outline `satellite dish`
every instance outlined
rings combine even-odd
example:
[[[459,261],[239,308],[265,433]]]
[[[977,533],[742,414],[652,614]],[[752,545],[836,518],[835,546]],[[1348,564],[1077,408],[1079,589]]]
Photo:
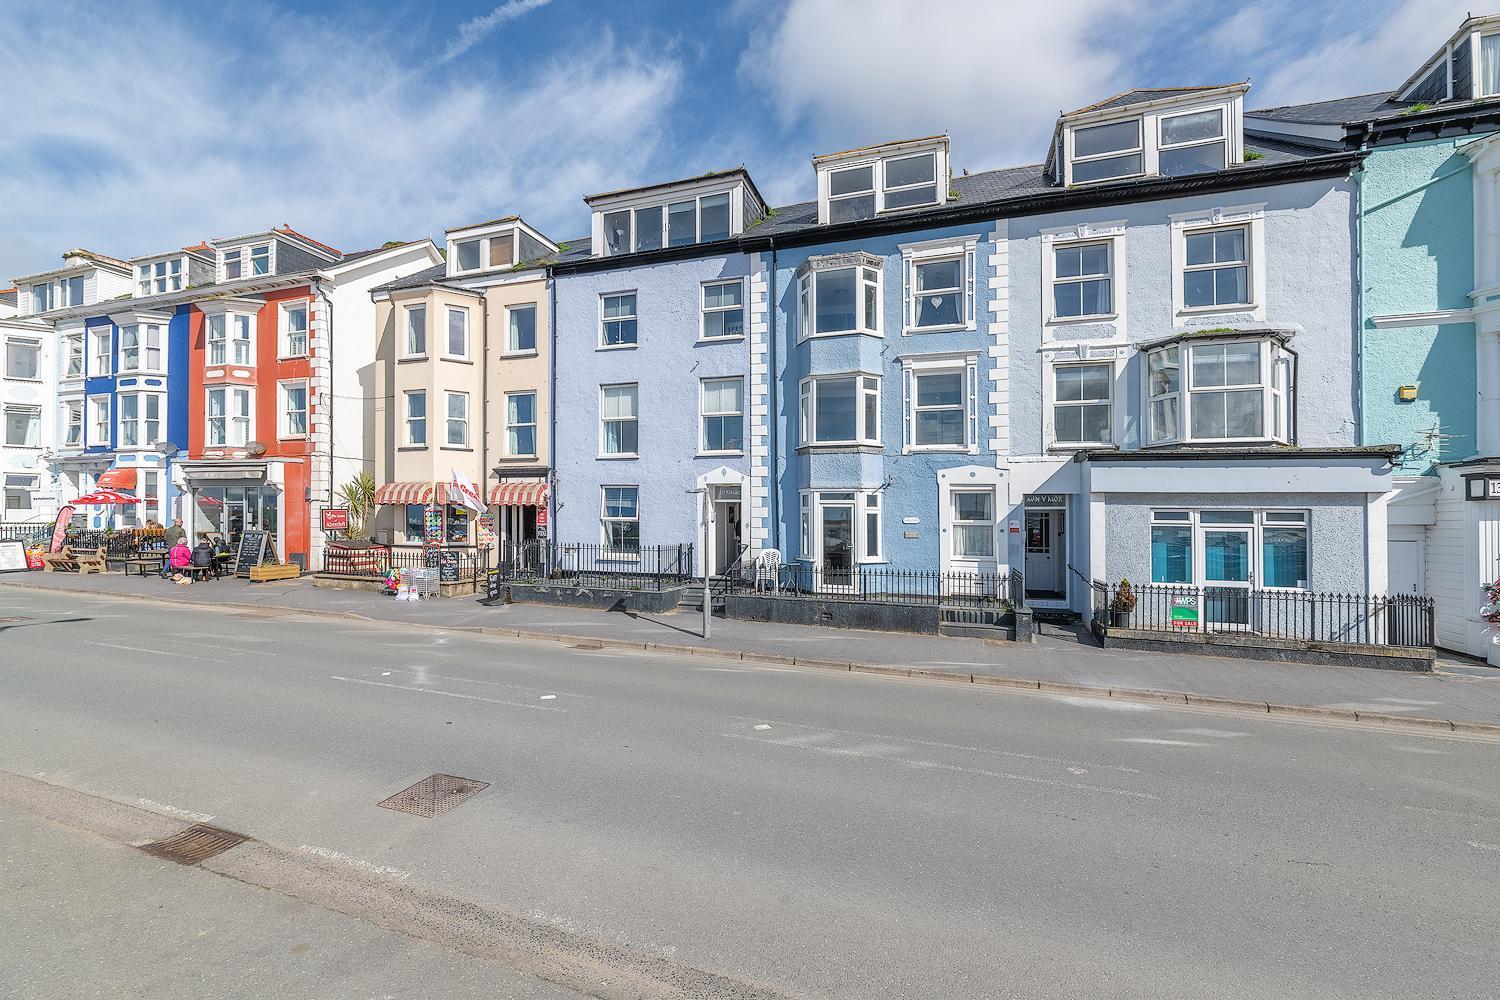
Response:
[[[245,451],[249,456],[258,457],[266,453],[267,448],[264,443],[257,441],[249,441],[245,447]]]
[[[157,442],[153,444],[154,449],[166,458],[170,458],[176,455],[180,451],[179,447],[169,440]]]

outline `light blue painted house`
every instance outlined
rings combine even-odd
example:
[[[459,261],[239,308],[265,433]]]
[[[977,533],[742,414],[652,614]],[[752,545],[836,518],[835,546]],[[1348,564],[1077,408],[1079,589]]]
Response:
[[[1362,439],[1401,445],[1400,474],[1388,503],[1390,589],[1432,595],[1438,645],[1498,661],[1495,626],[1482,617],[1481,587],[1500,576],[1500,228],[1500,147],[1500,16],[1468,17],[1407,80],[1389,92],[1250,113],[1246,126],[1303,141],[1364,149],[1364,166],[1357,174],[1359,406]]]
[[[710,571],[721,572],[733,564],[748,543],[745,516],[751,473],[747,429],[753,405],[746,384],[751,372],[751,323],[757,301],[763,314],[764,295],[752,279],[749,256],[740,250],[736,238],[765,217],[766,207],[747,171],[735,169],[684,180],[590,196],[592,237],[553,266],[553,505],[551,537],[562,544],[601,545],[629,560],[638,547],[695,543],[698,560],[707,549]]]

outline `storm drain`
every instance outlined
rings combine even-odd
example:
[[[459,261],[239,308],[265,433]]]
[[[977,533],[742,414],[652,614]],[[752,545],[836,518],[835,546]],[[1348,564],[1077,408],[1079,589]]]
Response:
[[[489,786],[489,783],[446,774],[434,774],[378,803],[380,807],[429,818],[441,815]]]
[[[140,849],[151,855],[185,865],[194,865],[225,852],[249,839],[244,835],[202,824],[196,824],[170,837],[144,845]]]

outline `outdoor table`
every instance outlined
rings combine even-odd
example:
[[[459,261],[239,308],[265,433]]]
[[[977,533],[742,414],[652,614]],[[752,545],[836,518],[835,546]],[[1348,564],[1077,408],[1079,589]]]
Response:
[[[157,554],[146,554],[128,557],[121,560],[124,564],[124,573],[129,576],[133,568],[141,577],[149,576],[153,572],[159,572],[164,561],[168,554],[164,552]]]

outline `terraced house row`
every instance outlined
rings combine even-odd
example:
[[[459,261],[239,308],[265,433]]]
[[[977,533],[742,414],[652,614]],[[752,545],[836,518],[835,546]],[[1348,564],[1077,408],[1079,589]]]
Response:
[[[440,505],[449,544],[508,545],[545,538],[621,551],[698,540],[699,567],[717,573],[771,551],[835,589],[863,567],[1022,574],[1029,605],[1061,612],[1090,610],[1092,581],[1134,580],[1236,591],[1428,593],[1438,598],[1438,643],[1484,656],[1491,646],[1479,588],[1500,574],[1500,17],[1472,17],[1391,92],[1250,111],[1248,83],[1129,90],[1060,116],[1037,165],[961,171],[946,135],[890,142],[813,157],[805,202],[770,206],[743,167],[589,195],[587,235],[556,239],[512,215],[447,230],[442,248],[427,240],[346,256],[284,228],[124,262],[76,250],[59,270],[22,277],[6,331],[6,516],[38,515],[95,483],[134,486],[146,516],[186,511],[201,522],[277,524],[292,551],[317,559],[316,511],[353,472],[375,473],[380,541],[421,543],[426,509]],[[464,479],[481,485],[490,511],[476,518],[450,494]],[[1244,613],[1231,599],[1205,613]]]

